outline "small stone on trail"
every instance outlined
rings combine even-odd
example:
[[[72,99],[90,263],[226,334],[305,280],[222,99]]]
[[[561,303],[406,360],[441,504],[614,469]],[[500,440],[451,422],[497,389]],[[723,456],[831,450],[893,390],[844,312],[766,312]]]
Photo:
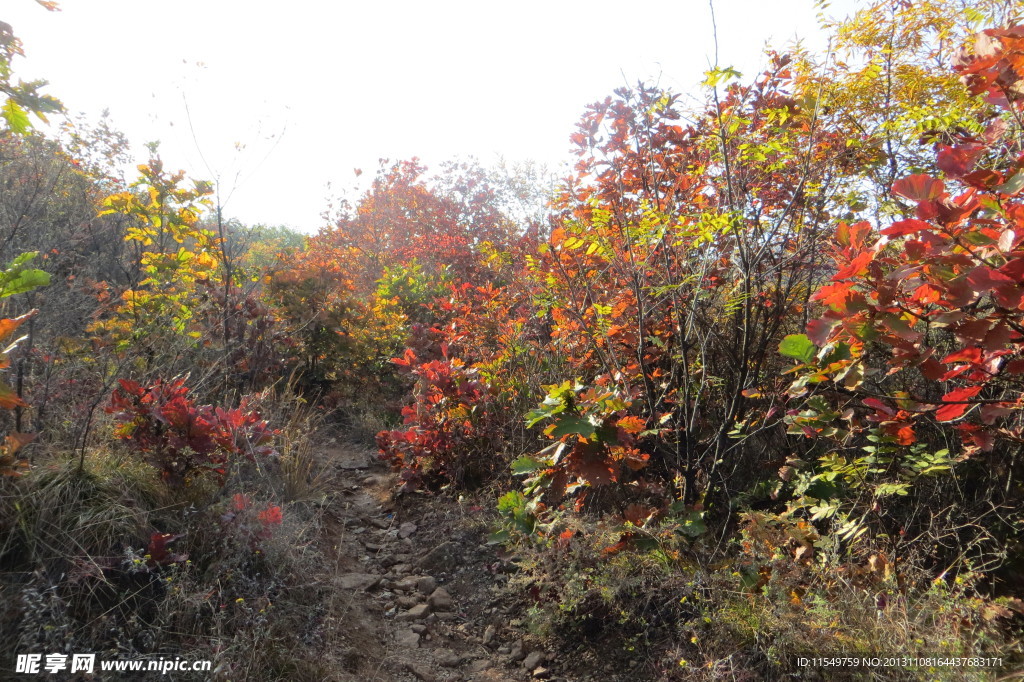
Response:
[[[397,634],[396,639],[396,643],[400,646],[406,648],[415,648],[419,647],[420,635],[410,630],[411,631],[402,631]]]
[[[449,567],[455,562],[461,551],[461,547],[457,542],[449,541],[441,544],[435,547],[426,554],[420,561],[420,566],[428,571],[433,568],[440,569]]]
[[[478,659],[478,660],[471,661],[467,667],[468,672],[474,674],[482,672],[491,667],[491,663],[485,659]]]
[[[414,590],[419,579],[419,576],[408,576],[398,580],[395,584],[395,588],[404,591],[409,592]]]
[[[339,588],[347,590],[362,590],[367,591],[371,590],[380,584],[383,576],[364,573],[351,573],[338,576],[335,582]]]
[[[398,529],[398,536],[404,539],[409,537],[416,532],[417,528],[417,524],[410,522],[405,522],[400,525]]]
[[[428,602],[435,611],[451,611],[453,604],[453,600],[451,596],[444,588],[438,587],[429,595]]]
[[[545,659],[545,654],[541,651],[535,651],[526,656],[522,666],[528,670],[533,670],[542,664]]]
[[[533,670],[532,676],[536,679],[543,679],[547,678],[550,674],[550,670],[544,667],[538,667]]]
[[[496,628],[492,625],[488,625],[485,629],[482,638],[482,644],[485,646],[489,646],[494,640],[496,633]]]
[[[427,626],[422,624],[415,624],[411,626],[412,631],[416,633],[421,635],[425,634],[427,630]]]
[[[415,583],[416,590],[422,594],[429,595],[437,588],[437,580],[430,576],[420,576]]]
[[[380,562],[383,567],[388,568],[395,565],[408,562],[409,556],[406,554],[398,553],[400,554],[387,555],[380,558]]]
[[[426,604],[420,604],[411,608],[407,611],[397,616],[398,620],[407,621],[419,620],[426,617],[430,612],[430,606]]]
[[[385,530],[391,527],[391,521],[388,519],[374,518],[369,519],[369,524],[379,529]]]
[[[435,658],[438,664],[444,667],[457,667],[461,662],[461,657],[451,650],[439,650],[435,652]]]
[[[411,663],[405,663],[404,666],[407,671],[423,682],[435,682],[436,678],[422,668]]]

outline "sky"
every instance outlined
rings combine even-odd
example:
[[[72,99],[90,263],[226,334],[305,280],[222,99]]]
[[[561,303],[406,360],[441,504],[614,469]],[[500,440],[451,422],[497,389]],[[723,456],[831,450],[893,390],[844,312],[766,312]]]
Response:
[[[355,191],[357,167],[372,175],[380,158],[402,159],[418,157],[431,167],[454,157],[475,156],[481,163],[532,160],[556,169],[569,160],[569,136],[587,104],[604,98],[615,89],[644,79],[683,93],[694,91],[715,57],[711,14],[707,2],[636,0],[522,0],[518,2],[297,0],[261,3],[238,0],[60,0],[61,12],[49,12],[31,0],[5,0],[0,16],[22,40],[27,57],[13,63],[17,77],[48,79],[48,93],[60,98],[69,110],[95,120],[107,109],[113,125],[128,136],[138,163],[147,160],[146,142],[158,140],[165,167],[185,169],[191,176],[221,182],[225,214],[251,224],[286,225],[305,232],[317,231],[330,198]],[[824,48],[814,0],[715,0],[719,64],[733,66],[751,78],[760,67],[766,42],[781,48],[798,36],[811,48]],[[843,0],[825,13],[844,15],[855,0]]]

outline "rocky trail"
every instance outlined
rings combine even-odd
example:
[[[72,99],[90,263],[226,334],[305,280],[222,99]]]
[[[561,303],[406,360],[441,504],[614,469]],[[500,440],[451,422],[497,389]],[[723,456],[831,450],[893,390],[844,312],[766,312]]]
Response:
[[[333,487],[340,490],[340,499],[328,507],[324,540],[333,563],[332,603],[325,605],[325,617],[339,619],[342,640],[329,647],[341,680],[410,680],[431,681],[568,680],[539,642],[511,624],[513,607],[502,590],[515,566],[501,558],[496,549],[483,543],[487,528],[480,520],[480,508],[432,498],[396,501],[392,497],[393,478],[369,451],[351,447],[334,447],[323,452],[334,473]]]

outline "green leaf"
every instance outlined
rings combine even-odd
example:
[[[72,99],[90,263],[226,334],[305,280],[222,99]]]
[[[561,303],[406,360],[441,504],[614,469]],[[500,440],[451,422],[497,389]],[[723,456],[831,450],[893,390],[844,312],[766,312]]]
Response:
[[[694,538],[704,534],[708,530],[703,518],[704,512],[693,511],[687,514],[684,518],[680,519],[681,525],[679,532],[689,537]]]
[[[511,467],[513,475],[519,475],[532,472],[545,467],[546,465],[527,456],[521,456],[512,463]]]
[[[510,491],[499,498],[497,506],[499,513],[506,515],[511,515],[525,510],[526,498],[522,493],[515,491]]]
[[[6,297],[30,291],[40,287],[49,285],[51,281],[49,274],[44,271],[36,269],[29,269],[21,272],[9,279],[0,276],[0,298]]]
[[[814,358],[818,350],[814,343],[804,334],[792,334],[785,337],[779,344],[779,352],[784,356],[797,359],[806,364],[811,362]]]
[[[1024,171],[1020,171],[1005,182],[995,188],[999,192],[1003,194],[1015,194],[1024,188]]]
[[[731,67],[717,67],[705,72],[706,77],[703,85],[710,87],[716,87],[721,83],[733,79],[738,79],[742,77],[741,73]]]
[[[6,102],[0,110],[0,115],[6,120],[11,131],[17,134],[26,134],[30,128],[30,121],[27,112],[16,102],[12,98],[8,98]]]
[[[37,256],[39,252],[27,252],[19,255],[0,273],[0,298],[6,297],[29,291],[42,286],[50,285],[50,275],[44,271],[37,269],[25,268],[26,264]]]
[[[545,432],[549,437],[558,438],[570,434],[577,434],[587,438],[593,437],[597,427],[588,420],[583,418],[567,415],[560,419]]]
[[[511,540],[511,533],[507,530],[499,530],[488,535],[487,538],[486,544],[490,545],[501,544],[505,544]]]

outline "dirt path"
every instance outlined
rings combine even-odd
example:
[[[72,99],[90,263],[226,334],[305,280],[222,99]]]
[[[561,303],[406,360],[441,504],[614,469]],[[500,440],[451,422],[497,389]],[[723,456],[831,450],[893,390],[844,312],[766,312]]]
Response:
[[[392,498],[392,478],[368,450],[333,445],[322,453],[334,472],[334,487],[341,490],[341,499],[331,505],[325,529],[328,554],[334,562],[332,601],[326,611],[341,624],[342,640],[331,645],[339,680],[497,681],[501,680],[560,679],[542,651],[531,648],[531,640],[510,624],[510,608],[499,589],[508,579],[503,561],[482,542],[485,530],[474,510],[446,501],[424,498],[396,503]]]

